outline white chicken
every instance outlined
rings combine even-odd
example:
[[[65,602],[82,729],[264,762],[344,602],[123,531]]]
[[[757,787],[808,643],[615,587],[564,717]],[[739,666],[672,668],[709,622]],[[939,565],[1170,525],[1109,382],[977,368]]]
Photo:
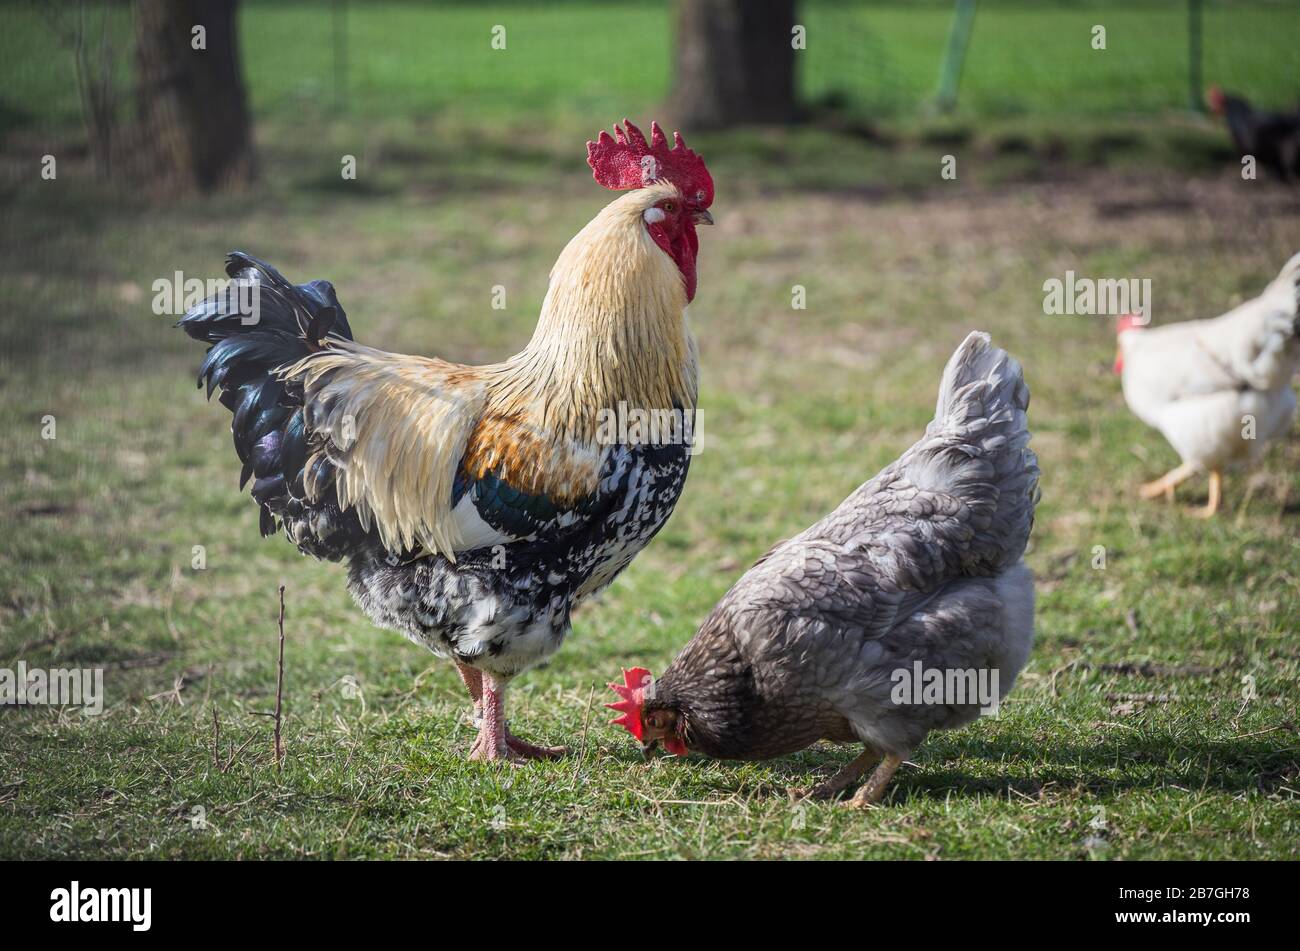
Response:
[[[1183,460],[1177,468],[1140,488],[1142,498],[1173,497],[1175,487],[1199,472],[1209,473],[1208,502],[1198,515],[1212,517],[1221,505],[1223,471],[1255,464],[1271,441],[1288,431],[1297,403],[1291,380],[1300,367],[1300,254],[1294,255],[1261,295],[1218,317],[1148,328],[1132,315],[1120,318],[1115,371],[1121,375],[1124,398],[1137,417],[1160,431]]]

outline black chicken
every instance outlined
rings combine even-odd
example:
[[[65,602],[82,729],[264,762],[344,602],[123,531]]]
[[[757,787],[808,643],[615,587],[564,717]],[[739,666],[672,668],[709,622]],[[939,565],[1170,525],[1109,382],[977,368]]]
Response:
[[[1240,157],[1253,156],[1257,163],[1282,181],[1293,182],[1300,179],[1300,110],[1287,113],[1262,112],[1257,110],[1244,98],[1226,93],[1218,86],[1211,86],[1207,93],[1207,102],[1212,112],[1224,118]]]

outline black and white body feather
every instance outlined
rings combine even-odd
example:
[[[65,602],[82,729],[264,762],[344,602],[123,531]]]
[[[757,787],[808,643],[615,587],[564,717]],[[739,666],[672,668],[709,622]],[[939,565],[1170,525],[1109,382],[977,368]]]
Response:
[[[460,542],[446,553],[381,530],[376,513],[340,487],[356,462],[337,432],[338,408],[360,388],[338,373],[324,373],[313,391],[286,370],[326,348],[345,357],[379,353],[354,345],[348,318],[328,281],[293,286],[273,267],[237,251],[228,257],[227,270],[235,285],[189,311],[178,324],[192,337],[211,345],[199,373],[199,383],[233,413],[232,432],[241,467],[240,488],[251,482],[263,536],[281,531],[306,555],[349,564],[349,587],[357,603],[377,624],[397,631],[435,652],[506,679],[542,661],[563,642],[574,606],[610,583],[666,522],[682,490],[690,461],[686,444],[615,443],[600,447],[596,488],[563,503],[519,487],[497,472],[471,475],[462,459],[455,459],[447,522]],[[415,411],[431,402],[426,392],[411,400],[395,370],[373,390],[390,389]],[[456,420],[470,430],[477,418]],[[418,454],[419,443],[402,448]]]

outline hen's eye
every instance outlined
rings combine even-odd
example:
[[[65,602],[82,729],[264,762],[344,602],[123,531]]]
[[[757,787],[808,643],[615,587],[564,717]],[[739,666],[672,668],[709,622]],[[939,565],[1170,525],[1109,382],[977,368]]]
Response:
[[[675,202],[670,201],[663,203],[662,207],[665,212],[671,213],[676,210]]]

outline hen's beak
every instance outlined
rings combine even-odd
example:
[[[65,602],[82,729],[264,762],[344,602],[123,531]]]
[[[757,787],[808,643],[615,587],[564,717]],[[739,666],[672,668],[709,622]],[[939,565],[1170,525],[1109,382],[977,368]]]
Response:
[[[652,739],[647,743],[643,744],[642,749],[643,756],[646,761],[651,759],[658,745],[658,739]]]
[[[714,219],[708,210],[702,209],[694,212],[693,219],[696,224],[714,225]]]

